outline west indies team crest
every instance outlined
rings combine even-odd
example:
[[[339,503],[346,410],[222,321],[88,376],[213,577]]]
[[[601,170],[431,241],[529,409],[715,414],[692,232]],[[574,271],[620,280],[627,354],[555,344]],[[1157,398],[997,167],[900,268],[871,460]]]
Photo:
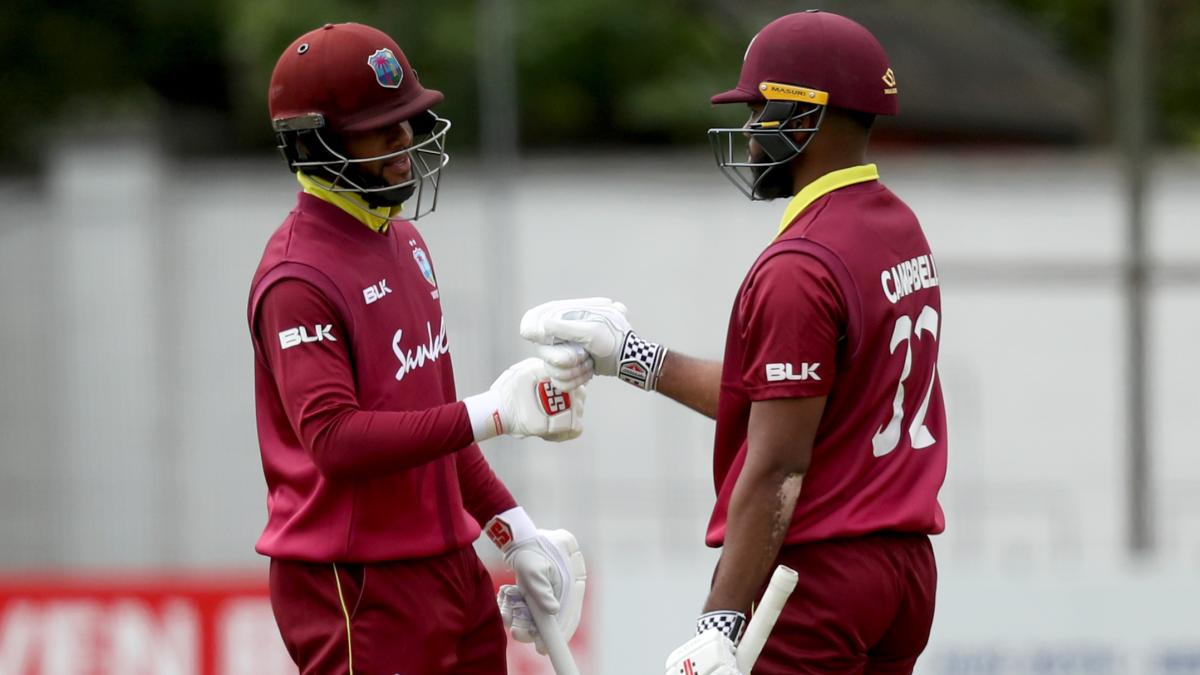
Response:
[[[397,58],[390,49],[384,48],[376,51],[368,58],[367,63],[373,69],[377,81],[381,86],[389,88],[398,88],[403,80],[403,70]]]
[[[426,254],[422,248],[417,247],[413,249],[413,257],[425,279],[433,286],[437,286],[431,265]]]

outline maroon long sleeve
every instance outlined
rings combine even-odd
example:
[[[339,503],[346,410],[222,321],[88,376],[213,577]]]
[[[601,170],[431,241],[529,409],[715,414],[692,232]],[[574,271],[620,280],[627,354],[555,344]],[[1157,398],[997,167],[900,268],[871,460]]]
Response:
[[[283,348],[279,339],[260,339],[289,422],[321,473],[328,478],[349,479],[411,468],[472,446],[483,467],[477,468],[474,461],[459,461],[460,470],[465,464],[477,472],[486,471],[489,478],[471,478],[482,486],[495,479],[473,442],[473,436],[465,405],[456,401],[417,411],[373,411],[361,409],[357,400],[349,346],[345,338],[304,344],[304,348]],[[334,319],[338,314],[317,289],[302,281],[291,279],[277,283],[264,294],[259,315],[258,335],[272,337],[293,327],[335,322],[331,335],[346,336],[349,332]]]
[[[471,514],[482,527],[494,516],[517,505],[515,499],[493,471],[477,445],[473,444],[456,455],[457,464],[465,509]]]

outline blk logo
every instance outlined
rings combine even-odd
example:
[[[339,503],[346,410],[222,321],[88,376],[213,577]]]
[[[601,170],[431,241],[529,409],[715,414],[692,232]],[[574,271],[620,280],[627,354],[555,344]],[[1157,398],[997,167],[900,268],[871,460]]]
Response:
[[[336,338],[332,334],[332,324],[315,324],[313,328],[313,333],[309,334],[307,326],[295,327],[278,333],[282,349],[287,349],[301,344],[308,343],[326,341],[337,342]]]
[[[820,381],[821,377],[816,373],[820,363],[801,363],[799,373],[794,372],[792,363],[770,363],[765,366],[767,382],[792,381],[803,381],[807,380]]]
[[[570,409],[570,395],[566,392],[560,391],[551,384],[549,380],[543,380],[536,384],[539,395],[539,399],[544,412],[549,416],[552,416],[564,412]]]
[[[388,287],[386,279],[382,279],[378,283],[374,284],[367,288],[363,289],[363,293],[366,304],[371,304],[378,300],[382,299],[385,295],[389,294],[393,291]]]

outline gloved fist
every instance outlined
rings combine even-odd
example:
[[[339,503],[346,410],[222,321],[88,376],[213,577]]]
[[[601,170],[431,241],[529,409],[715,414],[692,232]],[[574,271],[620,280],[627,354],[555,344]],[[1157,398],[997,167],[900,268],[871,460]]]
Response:
[[[497,435],[508,434],[517,437],[537,436],[550,441],[562,441],[577,438],[582,432],[586,389],[579,385],[570,393],[560,390],[552,384],[544,362],[536,358],[530,358],[513,365],[498,377],[487,392],[464,399],[476,441],[482,441]]]
[[[727,635],[717,629],[708,629],[697,635],[672,652],[666,662],[666,675],[743,675],[737,668],[734,644]]]
[[[667,350],[664,346],[642,340],[634,332],[625,316],[626,306],[607,298],[597,297],[548,302],[528,310],[522,318],[520,330],[523,338],[536,344],[550,346],[566,343],[578,344],[586,350],[592,360],[595,373],[612,376],[646,390],[653,390]],[[571,378],[568,374],[559,372],[558,358],[541,348],[539,352],[550,364],[549,368],[557,381],[568,382]]]
[[[504,624],[517,641],[532,642],[540,653],[545,654],[546,649],[530,612],[529,604],[534,603],[546,614],[554,617],[564,640],[569,640],[580,623],[586,583],[586,566],[575,536],[565,530],[537,530],[519,506],[497,516],[488,523],[485,532],[503,553],[507,564],[515,572],[516,584],[501,586],[497,599]]]
[[[552,385],[563,391],[571,392],[590,381],[594,374],[593,360],[586,350],[576,343],[563,343],[554,345],[536,345],[537,356],[545,362]]]

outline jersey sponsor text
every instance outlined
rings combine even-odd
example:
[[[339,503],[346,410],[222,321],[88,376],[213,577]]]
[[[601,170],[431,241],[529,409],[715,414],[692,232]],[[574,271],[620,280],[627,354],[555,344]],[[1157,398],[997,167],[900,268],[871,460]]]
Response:
[[[435,336],[432,332],[431,324],[427,321],[427,342],[417,345],[414,349],[406,350],[402,348],[403,329],[398,329],[394,334],[392,344],[393,351],[401,366],[396,372],[395,379],[400,382],[409,372],[423,367],[428,362],[436,361],[440,356],[449,352],[445,323],[443,318],[439,333]]]
[[[932,255],[926,254],[899,263],[892,267],[883,271],[880,277],[884,293],[888,300],[893,304],[897,303],[900,299],[912,293],[924,289],[931,288],[941,285]]]

